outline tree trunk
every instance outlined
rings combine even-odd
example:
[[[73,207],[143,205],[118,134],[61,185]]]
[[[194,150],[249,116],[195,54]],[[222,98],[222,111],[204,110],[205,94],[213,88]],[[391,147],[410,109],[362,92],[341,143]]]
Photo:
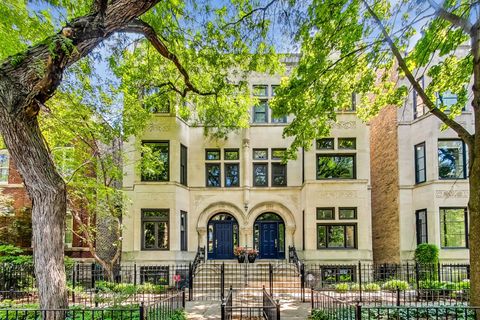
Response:
[[[67,300],[64,261],[64,244],[66,205],[66,190],[64,182],[57,172],[41,133],[36,117],[29,117],[23,113],[15,114],[7,110],[16,110],[15,106],[0,106],[0,131],[11,156],[23,178],[27,191],[32,201],[32,226],[35,272],[40,300],[40,308],[45,309],[59,309],[67,307]],[[0,90],[5,91],[9,81],[4,78],[0,78]]]
[[[470,298],[471,299],[470,304],[473,306],[480,307],[480,159],[475,156],[470,156],[471,166],[470,165],[469,186],[470,192],[468,208],[470,220],[469,237],[470,259],[470,281],[471,285]]]

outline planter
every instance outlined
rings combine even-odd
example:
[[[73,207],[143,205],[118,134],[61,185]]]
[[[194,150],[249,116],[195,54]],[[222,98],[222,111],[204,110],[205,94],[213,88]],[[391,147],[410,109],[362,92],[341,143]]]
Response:
[[[257,255],[248,255],[248,259],[249,263],[254,263],[256,259]]]
[[[245,255],[240,255],[238,256],[237,257],[239,263],[244,263],[245,261]]]

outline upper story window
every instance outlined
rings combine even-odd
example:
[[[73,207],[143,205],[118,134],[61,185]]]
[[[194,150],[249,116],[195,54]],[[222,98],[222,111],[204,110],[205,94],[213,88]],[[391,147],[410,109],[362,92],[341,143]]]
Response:
[[[316,208],[316,219],[319,220],[334,220],[335,218],[335,208]]]
[[[413,98],[413,118],[415,119],[425,114],[428,110],[428,109],[423,101],[423,100],[418,94],[416,90],[412,90]],[[418,79],[417,80],[422,88],[425,88],[425,81],[423,76]]]
[[[456,104],[458,102],[458,98],[457,94],[452,93],[449,91],[445,91],[447,92],[440,93],[436,92],[436,105],[437,107],[442,106],[446,107],[447,110],[449,110],[451,106]],[[461,111],[465,111],[465,107],[463,107]]]
[[[334,138],[321,138],[323,139],[318,139],[316,142],[316,149],[319,150],[333,150],[334,148]]]
[[[240,158],[239,149],[224,149],[223,151],[224,187],[238,187],[240,184],[240,163],[238,162]],[[221,187],[222,175],[222,166],[221,149],[206,149],[205,153],[206,165],[205,163],[206,168],[205,172],[206,176],[206,187]]]
[[[183,185],[187,186],[188,184],[188,177],[187,173],[188,173],[187,169],[188,165],[188,150],[186,146],[182,145],[181,144],[180,153],[180,183]]]
[[[169,209],[142,209],[141,213],[142,233],[142,250],[169,250]]]
[[[225,149],[224,152],[224,159],[228,161],[231,160],[239,160],[239,149]]]
[[[465,145],[462,140],[454,139],[448,140],[438,140],[438,154],[439,176],[440,179],[466,179],[466,158]]]
[[[341,249],[356,249],[356,224],[344,224],[340,225],[334,224],[325,224],[317,223],[317,248],[320,249],[332,248]]]
[[[255,107],[254,105],[253,118],[253,122],[256,123],[267,123],[268,121],[268,102],[265,100],[261,100]]]
[[[317,168],[316,172],[317,180],[326,179],[356,179],[356,156],[349,154],[317,154]]]
[[[253,166],[253,185],[259,187],[264,187],[268,186],[268,163],[254,163]]]
[[[220,160],[221,155],[220,150],[221,149],[206,149],[206,154],[205,159],[208,160]]]
[[[280,162],[284,157],[286,149],[282,148],[272,148],[271,153],[270,162],[268,162],[269,157],[268,153],[268,149],[253,149],[253,161],[263,161],[261,162],[253,162],[253,185],[260,187],[265,187],[269,185],[269,181],[268,174],[270,165],[271,171],[271,176],[270,180],[271,186],[276,187],[287,186],[287,165]]]
[[[8,151],[4,149],[5,150],[0,150],[0,183],[8,183],[9,171],[9,156]]]
[[[224,165],[225,171],[225,187],[238,187],[240,184],[240,166],[239,162],[233,162],[239,160],[239,149],[224,149],[224,160],[226,161]]]
[[[266,85],[254,85],[253,88],[253,95],[259,97],[268,97],[268,86]]]
[[[440,227],[441,247],[446,248],[468,248],[468,236],[467,232],[468,228],[467,217],[467,212],[466,208],[440,208]]]
[[[424,243],[428,243],[428,238],[427,217],[427,212],[426,208],[421,210],[417,210],[416,213],[416,227],[417,245]]]
[[[356,138],[338,138],[338,149],[342,149],[355,150],[356,148]]]
[[[253,107],[252,112],[252,123],[287,123],[287,116],[274,117],[272,113],[271,117],[270,115],[268,103],[269,99],[275,96],[275,90],[280,86],[276,85],[270,85],[271,90],[269,92],[269,85],[253,85],[253,96],[258,97],[260,100],[258,104]]]
[[[253,149],[253,159],[256,160],[268,160],[268,149]]]
[[[425,142],[415,145],[415,149],[414,153],[415,157],[415,183],[421,183],[426,181],[426,161],[425,146]]]
[[[141,177],[142,181],[169,181],[169,141],[142,141],[142,167]]]

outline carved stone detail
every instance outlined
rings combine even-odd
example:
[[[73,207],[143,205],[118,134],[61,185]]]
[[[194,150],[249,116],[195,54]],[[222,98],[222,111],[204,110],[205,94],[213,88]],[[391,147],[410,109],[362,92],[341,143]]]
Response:
[[[468,198],[469,196],[469,191],[467,190],[436,190],[436,198],[441,198],[445,199],[452,198]]]
[[[356,121],[339,121],[337,122],[332,122],[331,124],[332,130],[333,128],[338,129],[355,129],[356,127]]]
[[[321,191],[317,193],[319,197],[326,198],[357,198],[357,191],[353,190],[343,190],[339,191]]]

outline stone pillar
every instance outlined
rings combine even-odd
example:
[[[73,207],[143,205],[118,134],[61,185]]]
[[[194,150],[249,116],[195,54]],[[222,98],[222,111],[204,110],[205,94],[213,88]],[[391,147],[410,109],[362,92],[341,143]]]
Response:
[[[198,245],[201,247],[203,247],[204,246],[206,251],[208,250],[207,243],[207,228],[205,227],[201,227],[197,228],[198,241]]]

